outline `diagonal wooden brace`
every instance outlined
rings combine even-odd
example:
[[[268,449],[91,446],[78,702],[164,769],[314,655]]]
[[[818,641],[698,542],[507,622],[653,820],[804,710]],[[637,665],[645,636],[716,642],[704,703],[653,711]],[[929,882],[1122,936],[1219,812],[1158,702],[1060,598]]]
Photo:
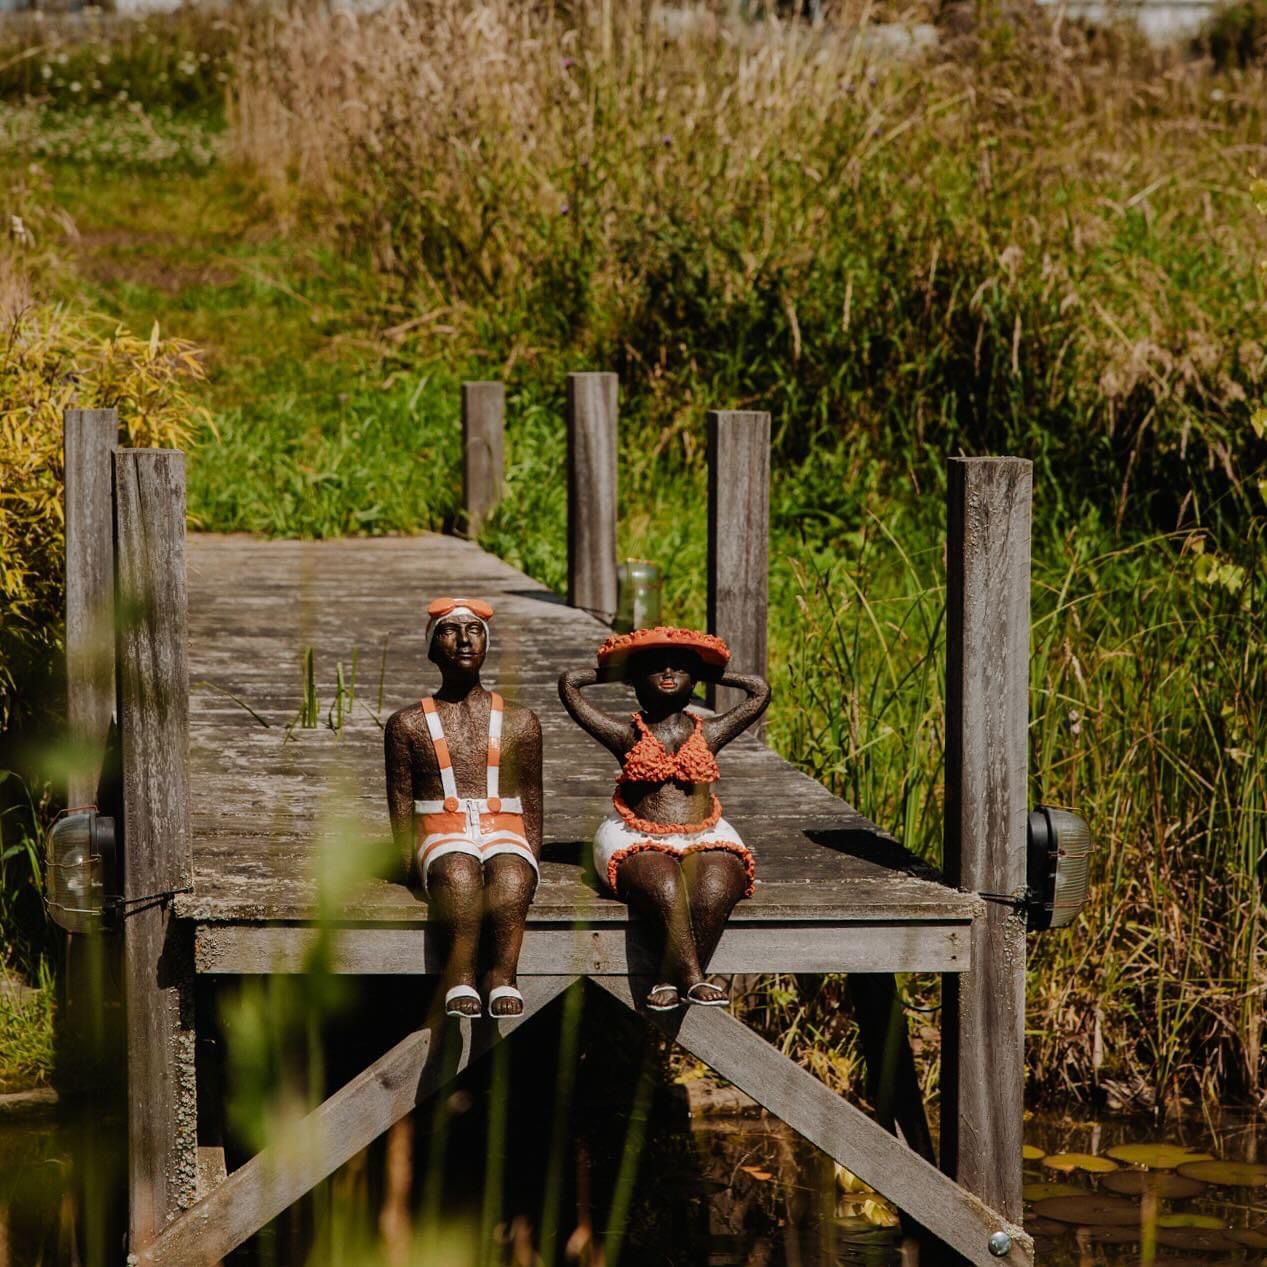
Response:
[[[1016,1267],[1032,1267],[1034,1242],[1022,1229],[1006,1221],[856,1107],[850,1104],[723,1009],[692,1006],[677,1014],[644,1013],[647,1020],[894,1203],[935,1236],[977,1267],[1003,1263]],[[633,1010],[638,1011],[627,978],[604,976],[590,979]],[[996,1256],[988,1247],[991,1236],[1001,1231],[1010,1238],[1010,1248]]]
[[[524,978],[521,984],[526,1006],[522,1016],[461,1024],[461,1045],[457,1053],[444,1060],[443,1021],[412,1033],[286,1132],[285,1138],[275,1142],[230,1175],[198,1203],[175,1218],[149,1245],[134,1250],[128,1261],[138,1267],[211,1267],[451,1080],[477,1058],[564,992],[578,978],[566,976]]]

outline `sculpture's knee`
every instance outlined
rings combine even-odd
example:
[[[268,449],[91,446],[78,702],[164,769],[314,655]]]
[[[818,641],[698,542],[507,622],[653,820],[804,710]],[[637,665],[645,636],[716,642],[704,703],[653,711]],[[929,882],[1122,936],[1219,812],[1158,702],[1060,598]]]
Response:
[[[618,871],[618,882],[621,894],[628,901],[653,904],[669,911],[677,906],[682,895],[683,883],[682,869],[676,858],[657,851],[647,850],[625,858]]]
[[[694,855],[689,861],[688,885],[695,901],[715,908],[734,904],[741,898],[747,886],[747,873],[739,858],[728,852],[717,851]]]
[[[428,894],[433,901],[450,908],[463,907],[473,902],[482,901],[482,892],[484,885],[483,868],[479,859],[465,854],[453,853],[436,860],[429,869],[427,880]]]
[[[492,921],[522,919],[535,891],[537,876],[531,865],[523,858],[510,854],[494,856],[484,867],[485,873],[484,892],[486,912]]]

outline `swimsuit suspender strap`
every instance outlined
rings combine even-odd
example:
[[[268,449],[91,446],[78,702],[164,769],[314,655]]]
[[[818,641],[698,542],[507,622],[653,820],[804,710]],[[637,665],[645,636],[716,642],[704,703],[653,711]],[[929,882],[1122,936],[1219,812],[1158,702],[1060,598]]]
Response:
[[[458,808],[457,786],[450,755],[439,715],[432,697],[424,697],[421,702],[429,732],[437,759],[445,801],[445,807],[448,812],[456,812]]]
[[[499,773],[501,750],[501,741],[504,713],[504,701],[498,693],[492,692],[490,700],[490,709],[487,766],[487,789],[486,794],[491,812],[496,813],[500,809],[499,788]]]

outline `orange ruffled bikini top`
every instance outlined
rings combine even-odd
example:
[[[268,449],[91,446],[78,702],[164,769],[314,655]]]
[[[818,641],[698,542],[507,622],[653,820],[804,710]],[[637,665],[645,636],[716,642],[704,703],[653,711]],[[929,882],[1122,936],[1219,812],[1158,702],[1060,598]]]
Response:
[[[625,756],[617,784],[638,783],[656,784],[671,781],[686,784],[711,784],[719,779],[720,773],[716,758],[707,745],[702,733],[702,717],[694,714],[694,731],[676,752],[670,753],[649,728],[640,712],[633,715],[635,725],[642,735]]]

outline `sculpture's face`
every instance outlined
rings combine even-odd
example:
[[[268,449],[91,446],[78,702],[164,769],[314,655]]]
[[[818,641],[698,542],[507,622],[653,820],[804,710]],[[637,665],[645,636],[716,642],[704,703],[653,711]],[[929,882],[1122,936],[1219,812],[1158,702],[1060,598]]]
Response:
[[[636,657],[629,667],[628,680],[633,684],[637,697],[644,708],[684,707],[689,701],[699,676],[700,669],[698,658],[691,650],[665,648],[648,650]]]
[[[442,618],[434,631],[429,654],[430,659],[442,669],[446,667],[467,672],[478,672],[484,661],[487,650],[487,637],[484,625],[478,620],[467,617]]]

